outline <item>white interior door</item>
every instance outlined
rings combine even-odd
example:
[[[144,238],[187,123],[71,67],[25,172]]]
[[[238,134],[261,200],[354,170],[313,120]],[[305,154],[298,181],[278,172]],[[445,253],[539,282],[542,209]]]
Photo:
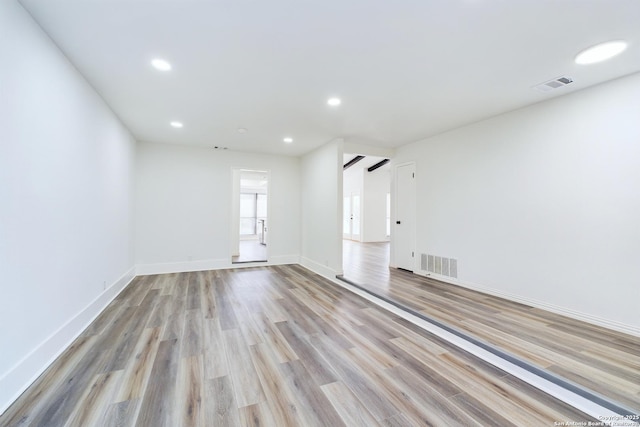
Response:
[[[350,193],[352,194],[343,197],[343,238],[360,241],[361,217],[361,212],[360,193]]]
[[[415,249],[415,218],[416,214],[415,189],[415,164],[411,164],[401,165],[396,168],[396,198],[395,221],[393,225],[394,251],[396,267],[411,271],[414,271]]]

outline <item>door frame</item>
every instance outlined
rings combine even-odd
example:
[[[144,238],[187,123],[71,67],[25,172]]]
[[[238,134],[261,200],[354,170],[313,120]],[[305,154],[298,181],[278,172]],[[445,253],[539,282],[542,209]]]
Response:
[[[267,187],[266,191],[267,197],[267,229],[270,230],[271,226],[271,218],[272,214],[271,201],[271,169],[267,168],[243,167],[231,166],[231,216],[230,239],[229,252],[231,261],[236,256],[240,255],[239,251],[240,233],[240,199],[241,185],[240,181],[242,172],[258,172],[265,173],[267,177]],[[268,263],[269,257],[269,243],[265,247],[265,257]]]

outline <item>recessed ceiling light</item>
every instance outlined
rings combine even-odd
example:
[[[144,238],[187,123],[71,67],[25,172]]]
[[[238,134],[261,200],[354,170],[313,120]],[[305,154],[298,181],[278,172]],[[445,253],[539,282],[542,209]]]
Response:
[[[168,71],[172,69],[172,68],[171,64],[167,61],[162,59],[153,59],[151,62],[152,66],[158,70],[163,71]]]
[[[292,143],[293,141],[293,139],[289,137],[286,137],[282,140],[286,143]]]
[[[174,121],[173,120],[170,124],[172,127],[177,128],[182,128],[184,126],[182,122]]]
[[[611,58],[619,54],[625,50],[627,46],[627,42],[620,40],[616,41],[612,41],[599,44],[582,51],[575,57],[575,62],[582,65],[600,62]]]
[[[336,97],[328,99],[327,104],[331,106],[337,106],[341,104],[341,100],[338,98],[334,98]]]
[[[247,132],[247,130],[248,129],[244,128],[241,127],[237,129],[237,132],[241,134],[243,134]]]

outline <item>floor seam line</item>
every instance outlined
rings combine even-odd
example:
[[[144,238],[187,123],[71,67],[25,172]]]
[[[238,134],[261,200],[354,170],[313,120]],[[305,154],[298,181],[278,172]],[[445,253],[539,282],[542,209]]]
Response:
[[[624,406],[593,391],[572,382],[535,365],[519,358],[493,346],[445,324],[422,313],[405,306],[393,300],[382,295],[377,294],[350,280],[342,276],[336,276],[337,279],[362,291],[377,299],[381,300],[422,320],[484,350],[503,360],[523,369],[531,374],[548,381],[555,385],[575,394],[593,403],[609,410],[623,416],[633,416],[637,414]]]

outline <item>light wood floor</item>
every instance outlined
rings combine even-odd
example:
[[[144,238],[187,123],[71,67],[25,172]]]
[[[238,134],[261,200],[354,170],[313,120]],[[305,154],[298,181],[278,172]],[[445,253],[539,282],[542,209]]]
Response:
[[[454,327],[501,348],[521,358],[611,399],[636,412],[640,412],[640,338],[603,328],[531,307],[388,267],[389,263],[389,243],[360,243],[344,240],[344,277],[376,293],[389,298],[409,308]]]
[[[551,426],[556,421],[596,421],[386,311],[299,266],[279,266],[137,277],[62,356],[0,417],[1,426],[350,426],[461,426],[485,425]]]

